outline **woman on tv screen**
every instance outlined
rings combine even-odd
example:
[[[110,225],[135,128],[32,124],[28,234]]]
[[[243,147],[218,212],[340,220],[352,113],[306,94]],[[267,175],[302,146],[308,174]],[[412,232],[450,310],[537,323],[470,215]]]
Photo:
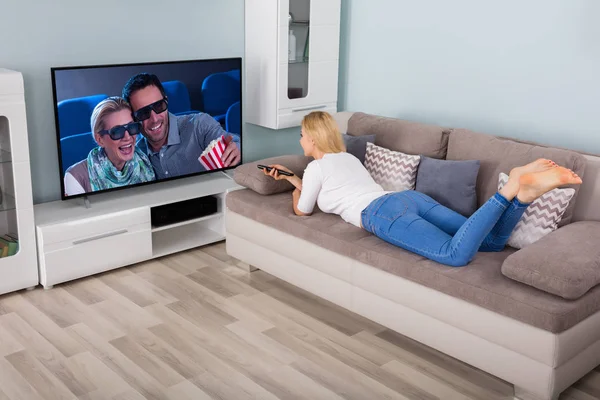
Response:
[[[91,126],[94,139],[98,145],[89,152],[87,158],[69,167],[66,172],[64,180],[66,196],[121,187],[155,180],[156,176],[148,157],[136,145],[136,139],[141,130],[141,122],[133,122],[131,106],[122,98],[114,95],[102,101],[94,108],[91,118]]]

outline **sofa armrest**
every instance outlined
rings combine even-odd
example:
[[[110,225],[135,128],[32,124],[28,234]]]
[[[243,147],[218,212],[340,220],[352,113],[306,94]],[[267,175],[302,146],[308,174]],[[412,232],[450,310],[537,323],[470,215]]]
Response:
[[[300,155],[282,155],[243,164],[235,168],[233,178],[236,183],[263,195],[268,195],[280,193],[293,190],[294,186],[286,180],[276,180],[269,176],[265,176],[264,172],[256,167],[260,164],[266,165],[273,164],[277,164],[282,165],[288,168],[297,176],[302,178],[304,171],[308,164],[313,158]]]
[[[562,227],[533,243],[507,257],[502,266],[502,273],[509,278],[561,297],[572,300],[579,298],[600,282],[600,222],[594,221],[579,221]]]

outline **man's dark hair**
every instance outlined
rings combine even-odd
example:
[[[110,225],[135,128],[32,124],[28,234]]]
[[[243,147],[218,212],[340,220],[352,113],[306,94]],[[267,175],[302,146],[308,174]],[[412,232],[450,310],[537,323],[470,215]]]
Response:
[[[160,91],[162,96],[165,97],[165,92],[163,87],[160,81],[156,75],[147,73],[140,73],[130,78],[127,82],[123,88],[122,93],[122,97],[130,104],[130,98],[133,93],[137,91],[145,88],[149,86],[153,86],[157,87]]]

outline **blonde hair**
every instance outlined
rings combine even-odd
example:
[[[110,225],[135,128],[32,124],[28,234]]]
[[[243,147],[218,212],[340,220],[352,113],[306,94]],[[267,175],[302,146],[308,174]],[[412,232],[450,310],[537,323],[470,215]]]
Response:
[[[90,121],[92,131],[95,141],[96,139],[96,135],[101,131],[110,128],[105,126],[105,118],[110,114],[120,111],[124,109],[131,110],[129,103],[124,99],[118,96],[111,97],[108,97],[97,104],[92,113]]]
[[[302,121],[302,127],[307,135],[314,141],[316,148],[325,153],[338,153],[345,152],[346,148],[343,139],[336,122],[332,116],[329,113],[321,111],[313,111],[304,117]]]

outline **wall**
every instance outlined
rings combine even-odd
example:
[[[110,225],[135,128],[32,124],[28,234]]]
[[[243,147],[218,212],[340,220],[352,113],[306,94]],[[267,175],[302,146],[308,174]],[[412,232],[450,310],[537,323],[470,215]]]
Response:
[[[244,0],[174,0],[170,2],[139,0],[107,0],[100,2],[73,0],[60,0],[52,2],[33,0],[0,0],[0,9],[4,18],[0,26],[0,67],[19,70],[24,74],[34,202],[38,203],[60,199],[60,188],[50,70],[54,66],[129,63],[204,58],[238,57],[244,55]],[[285,153],[299,153],[298,128],[274,131],[246,124],[244,132],[244,158],[248,161]]]
[[[487,133],[543,142],[552,145],[600,153],[598,110],[600,103],[600,24],[596,21],[600,11],[600,3],[596,0],[508,0],[495,2],[476,0],[370,0],[343,0],[342,16],[340,83],[340,108],[482,131]]]

